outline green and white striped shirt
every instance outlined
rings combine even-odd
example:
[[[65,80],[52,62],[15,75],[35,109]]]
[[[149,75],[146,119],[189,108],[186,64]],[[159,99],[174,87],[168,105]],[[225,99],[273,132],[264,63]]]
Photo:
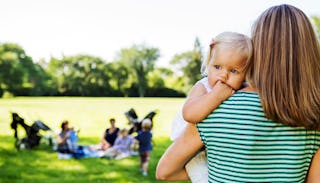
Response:
[[[291,127],[266,119],[261,104],[258,94],[253,92],[248,92],[238,91],[225,101],[204,120],[197,125],[200,136],[206,147],[207,152],[209,175],[209,182],[303,182],[305,178],[312,158],[315,152],[320,147],[320,132],[307,130],[303,128]]]

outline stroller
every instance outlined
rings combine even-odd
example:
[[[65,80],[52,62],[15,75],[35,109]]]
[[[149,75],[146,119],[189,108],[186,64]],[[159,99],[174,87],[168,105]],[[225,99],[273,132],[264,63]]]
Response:
[[[153,125],[153,120],[152,122],[153,117],[158,113],[156,111],[152,111],[147,114],[143,119],[138,119],[138,117],[134,109],[132,107],[129,111],[125,112],[125,115],[127,118],[131,127],[129,130],[128,134],[133,134],[131,133],[137,132],[141,130],[141,124],[144,119],[150,119],[152,123],[152,127]]]
[[[20,117],[17,113],[12,113],[12,118],[11,127],[14,131],[14,136],[16,140],[15,142],[15,146],[18,150],[23,149],[31,149],[39,145],[40,141],[42,137],[39,133],[39,130],[49,131],[50,130],[51,132],[51,129],[46,125],[42,122],[38,120],[36,121],[30,126],[26,124],[25,125],[24,119]],[[17,129],[19,123],[25,130],[27,136],[21,139],[18,136],[18,134]],[[49,136],[48,141],[49,145],[52,146],[53,144],[52,138],[50,137]]]

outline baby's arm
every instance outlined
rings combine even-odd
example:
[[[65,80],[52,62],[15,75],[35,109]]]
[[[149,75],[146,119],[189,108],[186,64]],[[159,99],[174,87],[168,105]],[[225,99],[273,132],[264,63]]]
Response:
[[[182,110],[184,120],[191,123],[196,123],[201,121],[204,119],[215,109],[225,100],[233,94],[235,92],[229,86],[225,84],[220,81],[218,81],[213,87],[211,92],[207,92],[205,88],[202,84],[198,83],[191,89],[190,93],[187,98]]]

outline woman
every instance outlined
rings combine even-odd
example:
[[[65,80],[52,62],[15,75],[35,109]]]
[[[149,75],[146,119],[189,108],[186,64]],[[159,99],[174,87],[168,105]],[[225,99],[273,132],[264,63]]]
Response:
[[[247,78],[249,85],[236,93],[224,102],[202,122],[195,125],[189,124],[182,136],[170,146],[158,163],[157,172],[157,178],[163,180],[188,180],[188,176],[184,169],[184,165],[192,155],[198,151],[204,143],[207,150],[209,175],[209,182],[273,182],[277,181],[286,182],[304,182],[312,159],[320,145],[320,116],[320,82],[315,79],[320,77],[320,52],[319,43],[310,22],[305,14],[295,7],[288,5],[280,5],[269,8],[261,14],[253,26],[252,33],[252,38],[254,50],[253,55],[253,61],[248,71]],[[315,176],[320,175],[316,171],[319,166],[316,160],[320,158],[317,153],[311,166],[308,181],[316,180]],[[177,154],[177,149],[185,149],[184,153]]]
[[[111,127],[106,129],[104,134],[103,135],[101,142],[99,145],[98,149],[105,150],[113,146],[116,139],[120,130],[116,125],[115,126],[116,120],[114,118],[110,118],[109,122],[110,122]]]
[[[61,123],[61,131],[57,137],[57,141],[56,139],[57,145],[57,151],[61,153],[72,153],[69,145],[68,144],[68,139],[70,138],[70,134],[68,133],[69,131],[69,122],[66,120]]]

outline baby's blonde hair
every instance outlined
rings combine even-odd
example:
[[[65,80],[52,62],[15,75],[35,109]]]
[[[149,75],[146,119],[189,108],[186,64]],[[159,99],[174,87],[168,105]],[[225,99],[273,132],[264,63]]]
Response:
[[[245,63],[243,65],[243,70],[246,71],[248,67],[252,57],[253,49],[251,39],[247,36],[246,35],[234,32],[222,32],[214,38],[211,42],[209,46],[210,47],[208,53],[207,59],[203,62],[201,68],[201,72],[203,76],[207,76],[208,72],[208,66],[212,58],[215,53],[215,49],[219,47],[229,48],[235,50],[233,51],[237,51],[235,53],[239,54],[245,59]]]

